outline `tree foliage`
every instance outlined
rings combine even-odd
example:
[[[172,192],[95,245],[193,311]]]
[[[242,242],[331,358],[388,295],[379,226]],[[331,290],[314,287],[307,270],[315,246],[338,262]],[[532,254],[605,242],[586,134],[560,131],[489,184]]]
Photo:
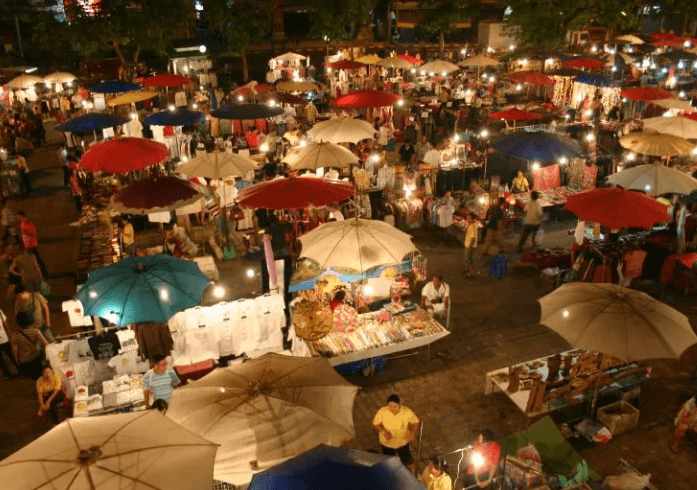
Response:
[[[203,0],[204,11],[209,20],[211,28],[219,33],[223,42],[223,49],[240,55],[244,52],[250,43],[267,38],[271,32],[272,23],[271,12],[275,2],[271,0]]]
[[[312,34],[321,37],[325,37],[332,42],[340,42],[350,38],[358,25],[366,22],[368,13],[372,6],[372,0],[313,0],[312,27]]]
[[[419,25],[420,29],[428,33],[446,33],[451,32],[455,29],[454,24],[461,22],[465,22],[476,17],[480,8],[477,3],[473,2],[457,0],[444,0],[440,1],[426,0],[421,2],[421,7],[428,9],[424,19]]]

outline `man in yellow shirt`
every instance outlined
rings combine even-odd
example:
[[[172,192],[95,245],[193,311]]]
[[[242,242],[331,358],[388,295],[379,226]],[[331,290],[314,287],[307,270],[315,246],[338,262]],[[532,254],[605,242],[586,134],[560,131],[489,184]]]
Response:
[[[387,405],[379,409],[374,418],[373,423],[374,428],[379,432],[379,438],[383,453],[387,455],[398,455],[403,464],[416,475],[416,465],[410,452],[409,443],[414,441],[419,425],[419,420],[412,410],[402,405],[399,395],[393,394],[387,398]]]
[[[465,250],[464,255],[466,267],[462,272],[468,277],[473,277],[475,272],[474,254],[478,243],[478,224],[470,212],[467,217],[464,233],[463,245]]]
[[[126,218],[122,218],[122,223],[123,227],[122,234],[122,238],[124,250],[127,255],[131,257],[135,256],[134,230],[133,226]]]

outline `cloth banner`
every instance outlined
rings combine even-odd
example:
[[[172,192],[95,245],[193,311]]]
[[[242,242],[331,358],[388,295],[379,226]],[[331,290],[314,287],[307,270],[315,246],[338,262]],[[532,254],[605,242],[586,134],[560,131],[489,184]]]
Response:
[[[583,189],[590,189],[595,188],[598,170],[598,167],[594,166],[584,166],[582,186]]]
[[[561,186],[561,179],[560,166],[555,164],[533,171],[533,189],[539,191],[543,191],[557,188]]]

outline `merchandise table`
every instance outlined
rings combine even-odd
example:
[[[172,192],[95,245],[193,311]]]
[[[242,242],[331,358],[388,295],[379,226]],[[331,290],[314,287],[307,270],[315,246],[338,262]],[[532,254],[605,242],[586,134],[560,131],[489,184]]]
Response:
[[[485,394],[490,394],[496,391],[502,391],[523,412],[529,417],[534,417],[570,406],[592,400],[594,396],[594,388],[578,392],[574,391],[570,397],[556,397],[545,401],[541,409],[532,411],[527,411],[533,380],[546,381],[549,373],[548,362],[552,356],[548,356],[525,362],[512,366],[512,368],[525,371],[520,377],[520,387],[515,393],[508,392],[510,368],[503,368],[486,373],[485,382]],[[610,376],[618,377],[611,382],[600,386],[598,392],[598,396],[603,396],[642,383],[650,377],[650,368],[641,368],[635,363],[615,364],[601,372],[596,371],[583,373],[577,377],[561,378],[555,382],[550,382],[552,389],[561,387],[565,385],[576,386],[577,382],[601,376]],[[572,370],[582,356],[593,355],[588,351],[580,349],[563,352],[558,355],[562,358],[570,355],[573,359]],[[571,404],[569,398],[574,402]]]

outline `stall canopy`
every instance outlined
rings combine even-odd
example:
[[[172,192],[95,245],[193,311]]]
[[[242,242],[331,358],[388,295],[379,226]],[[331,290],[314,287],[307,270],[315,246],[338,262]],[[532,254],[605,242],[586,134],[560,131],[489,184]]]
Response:
[[[651,103],[660,107],[667,109],[676,109],[682,111],[689,111],[691,112],[697,110],[696,107],[691,105],[690,101],[684,100],[678,98],[670,97],[672,98],[655,100],[651,101]]]
[[[584,153],[578,142],[572,138],[554,133],[542,132],[526,132],[522,131],[502,136],[492,142],[491,146],[500,152],[509,156],[519,158],[525,160],[536,160],[543,163],[559,161],[562,157],[569,159],[582,156]]]
[[[668,214],[664,205],[649,197],[638,192],[630,191],[619,188],[603,188],[584,191],[577,194],[569,195],[565,209],[575,214],[580,220],[591,221],[603,224],[611,228],[618,229],[629,227],[633,227],[649,229],[655,224],[668,222],[672,220]]]
[[[84,308],[85,315],[101,317],[120,326],[140,322],[166,322],[177,312],[200,305],[202,293],[211,284],[193,261],[183,260],[166,255],[157,255],[144,257],[129,257],[109,266],[91,272],[86,282],[77,295]]]
[[[90,91],[96,93],[108,94],[117,93],[122,93],[140,90],[141,86],[137,84],[118,80],[117,80],[100,83],[89,88]]]
[[[313,448],[322,443],[338,446],[354,437],[353,404],[358,389],[339,375],[324,358],[301,358],[271,353],[244,363],[216,370],[200,379],[174,391],[167,417],[214,443],[220,444],[216,459],[215,479],[241,485],[250,481],[254,472],[267,469]]]
[[[620,186],[626,189],[634,189],[644,191],[648,194],[655,197],[663,194],[674,193],[689,195],[692,191],[697,190],[697,180],[688,174],[674,168],[661,164],[647,164],[633,167],[611,175],[607,179],[609,183]]]
[[[140,91],[125,93],[107,101],[107,105],[111,107],[145,101],[160,95],[156,92],[152,91]]]
[[[111,207],[123,214],[136,214],[140,215],[171,211],[194,203],[204,196],[199,187],[192,183],[176,177],[161,177],[139,180],[130,185],[112,197],[110,201]]]
[[[332,69],[339,70],[343,69],[346,70],[350,70],[363,68],[365,65],[364,63],[357,61],[345,60],[341,60],[336,62],[331,63],[327,63],[325,66]]]
[[[317,84],[312,82],[307,81],[303,81],[289,80],[290,81],[281,82],[276,85],[276,90],[279,92],[302,92],[317,91],[319,90]]]
[[[524,121],[538,119],[542,118],[542,115],[538,113],[521,110],[516,108],[513,108],[502,111],[490,113],[487,117],[494,119],[508,120],[519,121]]]
[[[280,107],[272,107],[262,104],[238,104],[219,108],[211,113],[212,116],[220,119],[245,120],[269,118],[283,114],[284,110]]]
[[[103,113],[90,113],[75,117],[63,123],[55,126],[55,131],[64,132],[90,132],[118,126],[128,123],[128,119],[111,114]]]
[[[26,89],[31,87],[39,83],[43,83],[44,82],[43,78],[32,75],[23,74],[10,80],[6,85],[11,89]]]
[[[375,129],[371,124],[363,120],[346,117],[337,117],[315,124],[307,133],[317,141],[325,141],[335,143],[357,143],[363,140],[375,138]]]
[[[143,489],[192,490],[213,488],[213,467],[217,446],[187,430],[155,411],[143,411],[134,413],[68,419],[22,449],[0,462],[0,479],[5,487],[15,490],[58,489],[62,490]]]
[[[201,112],[189,110],[185,108],[177,108],[173,110],[166,110],[155,113],[147,117],[144,121],[146,125],[155,126],[189,126],[194,125],[205,120],[205,115]]]
[[[411,65],[419,65],[424,62],[424,60],[420,58],[409,55],[405,53],[406,54],[401,54],[396,56],[406,61]]]
[[[260,94],[276,90],[275,89],[274,86],[269,84],[261,84],[255,81],[252,81],[232,91],[233,95],[243,95],[243,96]]]
[[[209,179],[221,179],[232,176],[239,177],[243,177],[250,171],[254,171],[258,167],[255,161],[234,153],[216,151],[209,153],[198,153],[196,157],[178,167],[175,172],[191,177],[201,177]]]
[[[71,73],[63,72],[53,72],[43,77],[43,81],[48,83],[63,84],[68,83],[74,81],[77,77]]]
[[[389,68],[402,69],[409,69],[413,66],[410,63],[399,57],[388,57],[380,60],[376,62],[377,65],[382,66]]]
[[[369,54],[355,59],[355,61],[365,64],[375,64],[383,59],[378,56],[373,54]]]
[[[287,52],[275,58],[275,60],[280,61],[285,61],[304,60],[307,58],[306,57],[297,53]]]
[[[282,161],[290,166],[292,170],[301,170],[305,169],[312,170],[323,167],[342,168],[347,168],[358,162],[358,157],[353,153],[344,147],[337,144],[320,141],[310,143],[304,147],[300,147],[290,151],[283,159]]]
[[[630,35],[625,35],[619,36],[615,38],[615,41],[617,41],[628,44],[633,44],[637,45],[644,44],[643,40],[637,36],[629,34]]]
[[[624,66],[633,62],[634,61],[633,57],[625,53],[618,52],[607,55],[603,58],[606,60],[606,67],[619,66]]]
[[[154,87],[175,87],[184,86],[193,83],[191,79],[180,75],[176,75],[168,73],[163,73],[148,77],[142,80],[143,85]]]
[[[635,87],[631,88],[628,88],[621,91],[621,96],[632,100],[649,101],[672,98],[672,93],[663,89],[652,87]]]
[[[541,307],[541,323],[562,336],[571,346],[605,354],[627,362],[663,358],[679,358],[686,349],[697,342],[697,338],[686,316],[669,306],[639,291],[626,288],[613,284],[598,284],[578,282],[564,285],[539,300]]]
[[[621,137],[619,141],[620,145],[634,152],[647,155],[665,157],[669,156],[688,155],[692,153],[695,148],[695,145],[683,138],[669,134],[665,134],[653,132],[640,132],[629,134]],[[669,118],[673,120],[679,118]]]
[[[553,79],[541,73],[534,71],[522,71],[520,72],[516,72],[509,75],[509,78],[513,81],[517,83],[526,83],[532,85],[551,86],[555,83]]]
[[[334,490],[424,490],[423,485],[400,461],[397,457],[392,457],[350,449],[338,448],[325,445],[319,445],[310,451],[274,467],[254,475],[248,490],[326,490],[330,488]]]
[[[355,187],[349,183],[309,177],[291,177],[277,179],[256,184],[245,189],[238,195],[237,200],[248,207],[270,209],[305,209],[311,206],[321,206],[342,201],[354,195]]]
[[[386,92],[371,90],[365,90],[348,93],[334,99],[332,103],[335,107],[344,108],[372,108],[390,106],[403,99],[401,96]]]
[[[578,83],[582,83],[599,87],[609,87],[615,85],[614,81],[607,77],[599,74],[584,73],[584,74],[578,76],[573,80]]]
[[[480,68],[490,66],[497,66],[501,64],[501,62],[491,57],[487,56],[483,54],[478,54],[478,55],[464,59],[457,64],[462,67],[475,67]]]
[[[547,73],[552,76],[569,77],[577,77],[588,73],[584,71],[576,68],[560,68]]]
[[[567,67],[573,68],[596,69],[603,68],[605,65],[605,61],[593,58],[583,57],[578,57],[562,61],[562,66]]]
[[[675,63],[682,61],[692,62],[697,60],[697,54],[689,52],[678,50],[674,50],[657,55],[658,58],[663,59]]]
[[[142,138],[124,137],[109,140],[93,146],[88,149],[79,163],[80,167],[94,172],[98,171],[122,174],[137,170],[141,170],[161,162],[167,158],[169,154],[167,147],[161,143]]]
[[[660,116],[644,119],[641,121],[645,130],[652,130],[659,133],[672,135],[684,139],[697,139],[697,121],[684,117],[666,117]]]
[[[449,73],[461,69],[458,65],[442,60],[434,60],[436,61],[429,62],[421,66],[419,70],[426,73],[434,73],[438,74]]]

